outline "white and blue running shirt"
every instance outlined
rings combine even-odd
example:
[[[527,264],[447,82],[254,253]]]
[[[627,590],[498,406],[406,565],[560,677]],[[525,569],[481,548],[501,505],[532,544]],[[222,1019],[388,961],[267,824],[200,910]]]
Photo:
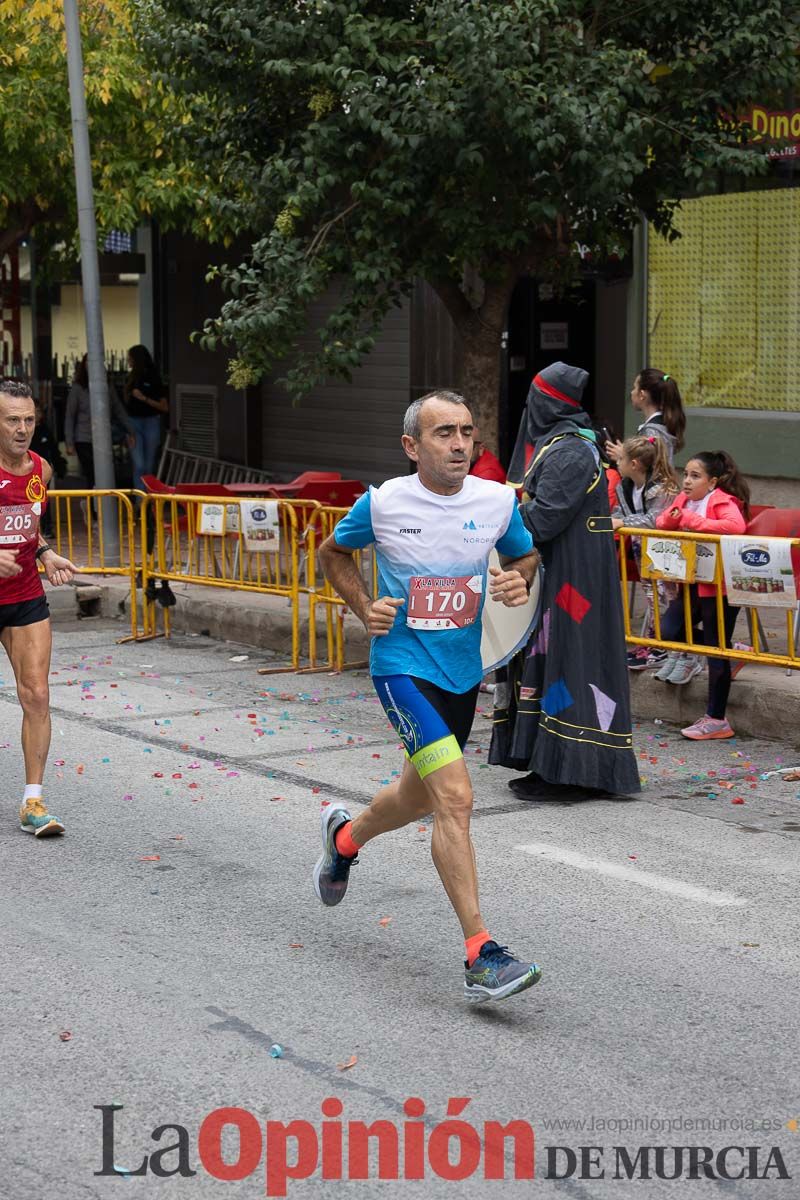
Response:
[[[467,475],[459,493],[443,496],[427,490],[416,475],[394,478],[362,495],[334,530],[336,544],[358,550],[374,543],[379,575],[379,595],[405,599],[388,635],[371,640],[370,669],[373,675],[405,674],[425,679],[451,692],[463,693],[481,680],[481,614],[486,595],[489,553],[494,546],[503,557],[519,558],[533,551],[533,541],[519,514],[514,491],[506,485]]]

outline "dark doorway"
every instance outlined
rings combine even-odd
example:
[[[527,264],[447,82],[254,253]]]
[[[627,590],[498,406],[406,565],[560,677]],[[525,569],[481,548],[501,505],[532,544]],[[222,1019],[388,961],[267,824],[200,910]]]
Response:
[[[501,459],[506,464],[512,453],[531,380],[543,367],[560,360],[587,370],[590,376],[584,398],[584,405],[590,413],[594,411],[595,337],[595,281],[579,281],[564,294],[558,295],[551,285],[526,276],[517,282],[509,308],[506,365],[505,403],[501,404],[499,437]]]

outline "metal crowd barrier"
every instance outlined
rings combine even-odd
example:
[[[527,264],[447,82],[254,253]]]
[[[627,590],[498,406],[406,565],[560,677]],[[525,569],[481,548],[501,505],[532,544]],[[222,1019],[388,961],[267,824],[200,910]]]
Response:
[[[151,581],[176,582],[286,598],[291,607],[291,670],[300,665],[299,547],[297,515],[293,504],[277,500],[278,531],[261,545],[248,536],[242,517],[244,504],[252,504],[252,498],[223,499],[212,496],[171,494],[146,496],[141,508],[142,585],[146,594]],[[157,636],[155,602],[145,600],[145,636]],[[169,636],[169,609],[164,609],[164,634]]]
[[[125,577],[130,581],[130,606],[131,638],[138,635],[139,613],[136,585],[137,568],[140,560],[134,506],[130,493],[118,490],[88,490],[53,490],[48,492],[47,539],[58,553],[76,563],[82,575],[109,575]],[[109,545],[107,533],[109,521],[117,533],[118,553]]]
[[[49,492],[49,539],[57,551],[76,562],[82,574],[119,576],[129,580],[131,639],[142,640],[170,634],[170,610],[154,603],[152,586],[161,581],[283,597],[291,607],[291,642],[288,666],[261,670],[341,671],[367,665],[346,660],[345,604],[319,570],[318,548],[350,509],[321,506],[317,501],[277,500],[278,525],[263,543],[248,538],[241,507],[254,499],[172,494],[154,495],[113,490],[73,490]],[[717,551],[714,580],[719,640],[714,644],[696,642],[692,630],[692,597],[689,583],[682,583],[686,641],[664,640],[656,583],[653,579],[653,636],[633,633],[633,602],[628,585],[632,539],[642,539],[642,529],[625,527],[618,530],[625,637],[630,645],[658,648],[800,670],[797,610],[785,611],[785,649],[770,650],[757,606],[745,607],[752,650],[725,647],[723,612],[724,578],[721,553]],[[370,595],[378,595],[377,558],[371,547],[353,555]],[[719,544],[719,535],[663,530],[664,538]],[[118,534],[119,554],[114,562],[108,542],[109,520]],[[784,540],[800,547],[800,538]],[[318,621],[324,630],[320,646]],[[105,506],[105,519],[100,519],[101,506]],[[643,535],[657,538],[658,530]],[[301,668],[301,657],[310,665]]]
[[[730,659],[741,662],[800,669],[800,657],[798,653],[798,614],[796,608],[787,608],[785,612],[786,636],[786,653],[774,652],[769,649],[757,606],[743,606],[746,613],[752,649],[730,648],[724,644],[723,598],[725,594],[725,583],[719,535],[715,534],[668,530],[644,530],[631,527],[622,527],[617,532],[619,536],[619,555],[625,635],[628,644]],[[718,639],[716,643],[699,643],[694,640],[692,629],[691,594],[692,583],[669,579],[681,588],[684,614],[685,641],[681,642],[663,639],[661,628],[662,615],[659,608],[657,581],[653,579],[653,614],[654,636],[635,635],[632,631],[632,602],[630,594],[628,566],[632,548],[630,540],[644,536],[654,538],[662,535],[665,539],[714,544],[717,548],[714,579],[708,583],[715,591]],[[793,547],[800,546],[800,538],[783,539]],[[759,540],[758,535],[753,535],[753,540]]]

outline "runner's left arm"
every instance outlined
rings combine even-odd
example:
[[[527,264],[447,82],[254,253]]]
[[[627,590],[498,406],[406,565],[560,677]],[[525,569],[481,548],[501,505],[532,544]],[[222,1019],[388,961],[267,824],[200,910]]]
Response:
[[[48,544],[39,530],[37,558],[42,562],[47,580],[54,586],[58,586],[71,582],[77,572],[77,567],[68,559],[58,554]],[[53,474],[51,465],[42,459],[42,471],[45,488],[49,485]]]
[[[519,606],[526,603],[532,582],[540,563],[540,556],[533,544],[532,536],[522,520],[515,503],[506,530],[495,545],[503,568],[490,568],[489,592],[494,601],[502,602],[507,607]]]

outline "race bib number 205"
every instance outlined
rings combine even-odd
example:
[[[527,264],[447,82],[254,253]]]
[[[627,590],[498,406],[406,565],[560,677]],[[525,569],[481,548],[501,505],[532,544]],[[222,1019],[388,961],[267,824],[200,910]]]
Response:
[[[450,630],[462,628],[474,623],[478,616],[482,596],[483,584],[481,575],[466,577],[414,577],[410,578],[407,618],[407,626],[417,630]]]
[[[0,508],[0,546],[20,546],[37,538],[39,526],[39,514],[42,506],[38,503],[34,505],[28,504],[13,505]]]

